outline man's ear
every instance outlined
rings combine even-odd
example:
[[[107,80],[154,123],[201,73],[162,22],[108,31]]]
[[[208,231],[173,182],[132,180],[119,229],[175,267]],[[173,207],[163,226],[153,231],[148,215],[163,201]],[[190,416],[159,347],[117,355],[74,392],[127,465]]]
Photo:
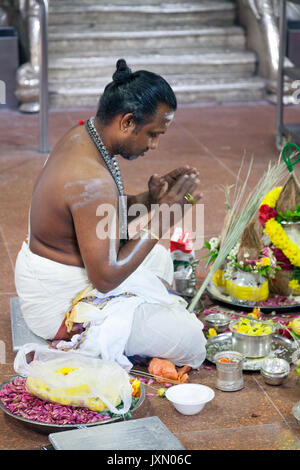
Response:
[[[124,115],[123,115],[120,120],[120,128],[121,132],[127,132],[132,131],[134,130],[136,126],[133,115],[132,113],[128,113]]]

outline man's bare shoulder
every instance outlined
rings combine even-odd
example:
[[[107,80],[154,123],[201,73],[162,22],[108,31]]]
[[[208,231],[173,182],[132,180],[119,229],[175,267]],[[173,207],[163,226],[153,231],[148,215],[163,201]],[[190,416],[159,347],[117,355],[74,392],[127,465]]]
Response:
[[[49,158],[49,163],[54,166],[67,168],[70,176],[74,175],[76,178],[81,174],[87,176],[95,173],[104,178],[109,176],[108,170],[97,149],[87,133],[81,126],[77,126],[66,133],[54,148]],[[61,172],[62,176],[66,176],[66,172]]]
[[[53,150],[44,169],[44,178],[54,185],[59,191],[63,198],[67,203],[75,206],[83,201],[87,202],[86,203],[105,198],[109,195],[114,198],[116,194],[116,190],[114,182],[98,151],[89,137],[86,132],[77,126],[69,131],[61,140]]]

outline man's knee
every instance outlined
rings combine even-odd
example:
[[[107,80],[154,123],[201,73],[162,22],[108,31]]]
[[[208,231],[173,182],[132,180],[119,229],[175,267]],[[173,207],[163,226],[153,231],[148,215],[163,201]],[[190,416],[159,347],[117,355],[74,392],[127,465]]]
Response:
[[[206,339],[203,333],[202,325],[198,320],[194,322],[189,322],[189,324],[181,325],[183,327],[179,331],[181,330],[181,339],[175,342],[172,350],[168,351],[168,355],[173,356],[173,362],[179,366],[188,365],[194,368],[198,368],[202,364],[205,359],[206,355]]]
[[[186,360],[184,365],[188,365],[194,368],[198,368],[204,361],[206,357],[206,349],[205,345],[206,343],[206,339],[203,333],[202,329],[196,331],[192,338],[190,338],[190,341],[186,351]]]
[[[160,244],[156,244],[149,254],[148,254],[143,263],[143,266],[154,273],[154,274],[168,282],[169,284],[173,284],[174,271],[173,262],[170,254],[166,248]]]

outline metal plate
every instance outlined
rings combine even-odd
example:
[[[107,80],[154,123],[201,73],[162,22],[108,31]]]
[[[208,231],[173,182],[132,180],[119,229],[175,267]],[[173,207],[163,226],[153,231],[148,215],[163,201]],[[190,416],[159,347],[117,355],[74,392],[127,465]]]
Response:
[[[114,423],[109,426],[97,426],[92,428],[76,430],[51,434],[49,435],[49,439],[55,450],[115,450],[119,451],[126,450],[142,451],[147,450],[185,450],[185,448],[180,442],[157,416],[150,416],[152,417],[141,418],[133,420]],[[132,468],[135,466],[130,464],[128,468]],[[142,468],[145,468],[142,464]]]
[[[221,334],[209,339],[206,344],[206,359],[215,364],[214,358],[215,354],[219,352],[225,351],[232,350],[232,332]],[[276,357],[282,358],[286,360],[290,363],[292,362],[292,356],[295,350],[294,342],[288,339],[278,335],[273,335],[273,338],[271,347],[271,351],[273,351]],[[264,357],[260,358],[245,358],[243,362],[243,370],[254,371],[259,371]]]
[[[294,416],[297,420],[299,425],[300,425],[300,401],[296,403],[295,404],[292,409],[292,411]]]
[[[25,322],[21,309],[19,299],[18,297],[11,297],[10,300],[11,322],[12,342],[14,352],[17,352],[23,345],[28,343],[47,344],[46,340],[43,339],[34,334],[29,328]]]
[[[22,422],[29,427],[38,432],[48,434],[52,432],[64,431],[83,428],[105,424],[124,419],[121,414],[121,417],[116,417],[102,421],[94,422],[89,424],[71,425],[58,425],[46,423],[41,423],[16,415],[12,413],[5,407],[0,398],[0,409],[7,415]],[[129,411],[133,412],[137,410],[141,406],[145,399],[145,388],[141,382],[141,395],[138,401],[134,407]],[[0,391],[7,383],[11,382],[15,378],[20,376],[16,375],[11,377],[0,385]]]
[[[299,312],[300,306],[300,302],[299,304],[279,306],[273,305],[275,306],[263,306],[259,303],[253,306],[242,305],[231,301],[230,296],[225,295],[219,292],[214,286],[210,284],[206,289],[206,291],[211,300],[213,300],[222,305],[226,305],[240,310],[247,311],[252,311],[254,307],[260,308],[261,312],[266,313],[276,312],[281,313],[286,313],[298,310]]]

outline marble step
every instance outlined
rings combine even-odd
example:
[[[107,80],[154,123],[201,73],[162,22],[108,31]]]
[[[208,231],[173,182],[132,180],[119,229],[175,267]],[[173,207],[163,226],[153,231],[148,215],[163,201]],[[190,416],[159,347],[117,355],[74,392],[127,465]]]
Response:
[[[182,76],[181,79],[172,84],[172,77],[165,77],[172,86],[177,98],[179,105],[203,103],[250,102],[260,101],[265,99],[265,80],[255,77],[244,79],[231,79],[197,80],[191,80],[190,76]],[[100,96],[103,91],[103,85],[97,85],[84,81],[79,83],[77,79],[73,85],[63,82],[50,82],[49,90],[50,94],[49,100],[51,109],[74,108],[96,108]]]
[[[155,5],[176,5],[181,4],[185,5],[196,4],[209,4],[216,3],[220,4],[220,0],[134,0],[134,6]],[[97,4],[98,5],[107,5],[107,0],[50,0],[49,5],[50,11],[52,7],[62,7],[62,6],[70,8],[76,6],[88,6]],[[132,6],[132,1],[128,0],[111,0],[109,5],[122,6]],[[223,0],[222,3],[229,3],[233,4],[235,0]]]
[[[169,31],[165,29],[146,31],[148,30],[130,31],[95,31],[91,30],[85,31],[72,31],[54,32],[49,29],[49,54],[55,52],[65,54],[74,55],[74,53],[91,53],[108,56],[113,53],[122,54],[135,53],[142,50],[151,52],[165,50],[180,49],[187,52],[191,49],[199,48],[204,49],[210,48],[243,49],[245,46],[245,37],[243,29],[238,26],[232,26],[230,27],[212,27],[184,30],[173,30]]]
[[[49,7],[49,26],[54,25],[60,25],[62,30],[71,25],[77,25],[90,28],[94,26],[99,30],[110,28],[110,30],[123,28],[128,25],[137,29],[147,25],[149,29],[153,28],[166,27],[170,28],[186,25],[190,27],[203,25],[208,26],[212,25],[219,26],[233,24],[236,14],[236,7],[234,3],[219,1],[206,1],[208,2],[194,3],[161,4],[153,5],[119,5],[109,4],[103,5],[98,3],[83,5],[76,4],[71,7],[67,5],[61,4]]]
[[[146,69],[162,75],[181,75],[185,73],[192,75],[204,76],[208,78],[220,76],[224,77],[228,76],[238,78],[250,77],[255,73],[256,65],[256,55],[248,51],[228,51],[224,50],[200,54],[197,49],[194,54],[155,55],[127,56],[125,57],[128,64],[133,71],[136,70]],[[116,61],[122,56],[119,54],[108,57],[99,57],[95,56],[87,57],[64,57],[50,56],[49,61],[49,79],[56,80],[76,80],[86,78],[87,80],[92,78],[97,79],[98,83],[103,83],[103,80],[110,81],[115,69]]]

